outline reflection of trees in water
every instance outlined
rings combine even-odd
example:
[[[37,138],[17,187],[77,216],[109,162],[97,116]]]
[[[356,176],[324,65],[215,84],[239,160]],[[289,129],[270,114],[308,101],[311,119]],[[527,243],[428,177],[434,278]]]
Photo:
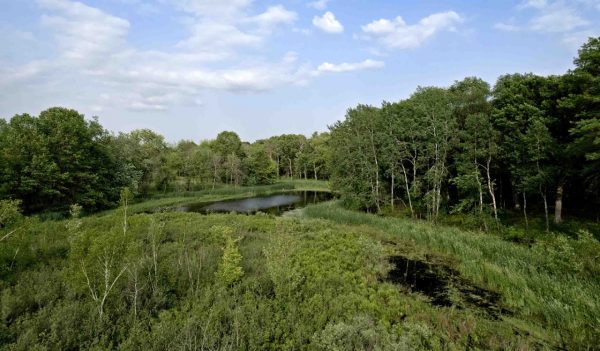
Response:
[[[268,196],[262,196],[250,198],[215,202],[208,204],[204,203],[188,206],[182,209],[188,212],[213,213],[217,212],[222,213],[235,212],[252,214],[258,212],[264,212],[276,215],[280,215],[284,212],[298,208],[304,207],[306,205],[328,200],[332,198],[331,194],[327,192],[309,191],[302,192],[282,193]]]

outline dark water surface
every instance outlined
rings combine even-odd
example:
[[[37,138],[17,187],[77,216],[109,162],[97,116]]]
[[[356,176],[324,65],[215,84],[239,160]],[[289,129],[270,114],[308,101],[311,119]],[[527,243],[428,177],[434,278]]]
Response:
[[[391,256],[388,261],[393,265],[393,269],[388,272],[387,280],[405,287],[410,291],[421,293],[429,297],[432,304],[441,307],[474,308],[479,310],[492,319],[499,319],[503,315],[511,315],[512,313],[500,306],[501,296],[497,293],[476,286],[460,276],[459,272],[449,267],[418,260],[414,260],[401,256]]]
[[[328,192],[308,191],[300,191],[296,192],[287,192],[265,196],[261,196],[250,198],[220,201],[211,203],[206,202],[181,206],[178,210],[186,212],[194,212],[206,214],[211,213],[227,213],[232,212],[250,214],[261,212],[276,215],[280,215],[287,211],[303,207],[310,204],[313,204],[332,199],[332,194]]]

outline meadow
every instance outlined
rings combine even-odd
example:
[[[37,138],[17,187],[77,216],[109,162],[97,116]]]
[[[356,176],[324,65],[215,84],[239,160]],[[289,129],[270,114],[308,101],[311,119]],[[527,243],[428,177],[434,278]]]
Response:
[[[194,199],[211,200],[249,196],[295,189],[321,189],[328,184],[304,181],[249,188],[229,187],[190,194],[165,194],[102,213],[59,220],[42,220],[37,217],[21,217],[3,229],[22,228],[2,242],[0,258],[1,319],[0,348],[8,350],[140,349],[153,350],[476,350],[596,349],[600,339],[600,284],[597,257],[600,245],[588,232],[582,231],[577,238],[555,233],[527,244],[511,242],[501,233],[486,233],[403,218],[386,217],[344,209],[336,200],[294,211],[292,216],[222,214],[202,215],[194,213],[165,212],[143,213],[150,209]],[[437,296],[390,277],[402,269],[393,258],[407,264],[405,278],[411,268],[425,264],[424,276],[431,277]],[[446,303],[435,303],[442,294]]]

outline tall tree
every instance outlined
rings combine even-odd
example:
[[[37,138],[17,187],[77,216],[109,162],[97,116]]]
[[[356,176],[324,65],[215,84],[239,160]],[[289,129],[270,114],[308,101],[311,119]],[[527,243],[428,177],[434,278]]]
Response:
[[[379,210],[383,199],[381,189],[381,177],[379,159],[380,140],[379,135],[381,131],[380,124],[380,114],[378,109],[371,106],[360,105],[355,108],[347,110],[345,121],[337,123],[330,127],[331,133],[330,144],[332,148],[331,170],[333,186],[343,194],[347,203],[352,206]]]
[[[456,124],[452,114],[450,95],[447,90],[433,87],[423,88],[419,87],[411,99],[416,118],[422,121],[422,125],[425,133],[425,142],[424,149],[425,155],[428,160],[428,168],[425,174],[425,178],[428,186],[426,196],[429,208],[428,213],[431,219],[435,221],[438,217],[444,193],[444,185],[447,180],[448,172],[448,158],[456,133]]]
[[[270,159],[269,155],[265,148],[265,146],[261,144],[257,144],[252,146],[249,150],[249,155],[245,162],[248,174],[248,183],[252,185],[269,184],[273,183],[277,176],[276,163]]]
[[[87,121],[78,111],[62,108],[52,108],[42,112],[38,118],[27,115],[16,115],[3,128],[1,144],[6,147],[2,153],[3,162],[7,168],[2,187],[4,196],[12,196],[22,200],[26,212],[55,209],[60,210],[66,209],[70,204],[79,203],[87,209],[106,207],[118,199],[119,185],[114,174],[114,161],[110,156],[107,146],[108,135],[96,120]]]
[[[229,131],[223,131],[217,135],[217,138],[213,141],[212,146],[213,150],[226,159],[227,156],[232,154],[240,158],[243,156],[242,143],[240,138],[235,132]]]
[[[496,187],[493,175],[497,160],[499,135],[494,129],[491,122],[491,115],[492,107],[489,101],[491,93],[489,85],[479,78],[468,78],[456,83],[449,89],[452,95],[453,111],[460,130],[458,134],[460,140],[455,158],[457,174],[453,181],[466,193],[461,202],[460,208],[469,207],[469,203],[478,203],[479,213],[484,214],[484,192],[489,196],[495,221],[498,221],[498,208],[496,198]],[[475,198],[468,196],[467,193],[473,193]]]
[[[499,146],[499,152],[502,157],[500,161],[500,168],[503,169],[511,185],[511,189],[513,201],[517,208],[521,205],[526,225],[528,227],[527,200],[531,189],[527,179],[530,175],[532,165],[529,155],[531,148],[525,137],[534,119],[543,119],[545,113],[541,108],[541,99],[540,95],[541,87],[544,83],[543,78],[531,74],[525,75],[516,74],[499,77],[493,92],[493,102],[494,110],[492,116],[492,124],[500,135]]]

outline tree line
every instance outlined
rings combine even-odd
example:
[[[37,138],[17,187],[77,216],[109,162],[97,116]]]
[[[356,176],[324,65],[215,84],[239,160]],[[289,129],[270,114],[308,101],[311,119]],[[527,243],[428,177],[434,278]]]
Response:
[[[511,74],[500,77],[493,88],[481,79],[472,77],[456,82],[448,88],[420,87],[408,99],[393,103],[385,102],[379,107],[360,105],[347,111],[346,118],[330,127],[331,166],[332,184],[342,195],[349,206],[377,211],[401,205],[415,217],[425,217],[435,221],[443,212],[466,212],[497,221],[502,210],[519,209],[528,224],[528,210],[534,209],[544,213],[546,230],[550,227],[553,208],[554,223],[562,222],[564,207],[577,214],[597,215],[600,203],[600,38],[591,38],[580,50],[573,69],[562,75],[544,77],[532,74]]]
[[[204,140],[197,144],[192,141],[184,140],[172,145],[166,142],[164,137],[148,129],[137,130],[127,133],[112,134],[103,128],[96,118],[89,120],[75,110],[57,107],[42,111],[38,117],[24,114],[14,116],[8,121],[0,119],[0,199],[13,199],[21,201],[24,213],[47,211],[65,211],[73,204],[79,204],[88,212],[117,205],[122,188],[126,188],[134,194],[143,195],[158,191],[188,191],[226,184],[236,185],[250,185],[269,184],[280,178],[324,179],[328,177],[326,148],[328,133],[315,133],[309,138],[302,135],[281,135],[251,143],[243,142],[235,132],[225,131],[212,140]]]

